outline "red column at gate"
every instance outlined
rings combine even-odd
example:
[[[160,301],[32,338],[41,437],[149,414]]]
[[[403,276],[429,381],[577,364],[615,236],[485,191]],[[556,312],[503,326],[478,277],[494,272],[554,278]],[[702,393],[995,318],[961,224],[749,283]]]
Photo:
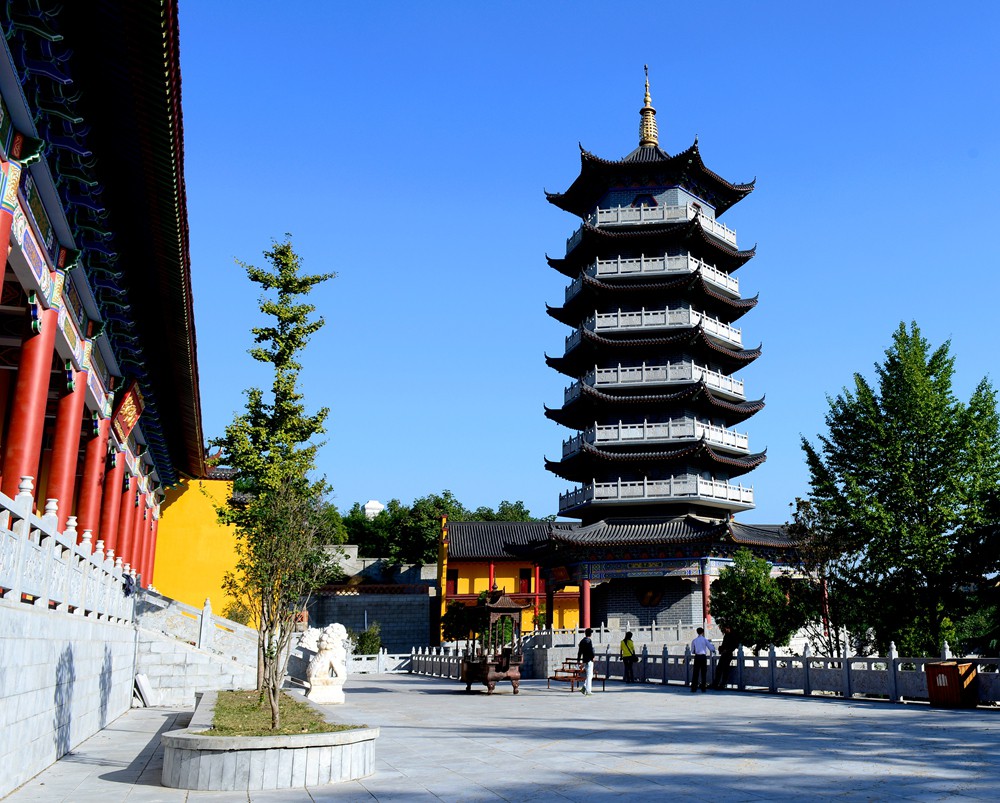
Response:
[[[158,519],[152,517],[152,511],[150,511],[150,530],[151,558],[148,571],[149,577],[147,585],[152,585],[153,581],[155,566],[155,554],[158,526]]]
[[[125,466],[124,454],[120,451],[115,453],[115,464],[105,475],[103,487],[99,529],[100,537],[104,542],[105,549],[111,549],[118,553],[118,530]],[[93,541],[96,545],[98,536],[96,532]]]
[[[488,590],[491,591],[495,588],[495,563],[491,560],[488,566]]]
[[[145,521],[144,517],[145,509],[144,495],[139,494],[134,508],[132,546],[131,544],[132,565],[139,564],[144,586],[148,586],[148,581],[145,574],[146,569],[145,558],[146,543],[144,538],[145,532]]]
[[[703,619],[705,623],[711,623],[710,604],[710,576],[707,572],[707,567],[703,567],[703,572],[701,575],[701,580],[703,599]]]
[[[46,403],[51,374],[58,315],[55,309],[47,309],[41,314],[41,331],[23,341],[16,387],[7,439],[4,445],[3,474],[0,484],[0,490],[12,499],[17,493],[21,477],[30,476],[37,482]]]
[[[117,554],[123,558],[123,562],[135,565],[133,558],[133,531],[136,508],[135,501],[136,477],[129,476],[124,490],[119,497],[120,506],[118,520]],[[124,463],[125,456],[121,453],[119,460]]]
[[[146,506],[146,495],[140,494],[138,500],[138,506],[136,506],[134,527],[135,539],[133,546],[133,551],[135,558],[132,565],[138,565],[145,586],[149,585],[148,572],[149,565],[148,556],[149,547],[147,514],[148,510]]]
[[[97,433],[88,440],[85,448],[84,467],[80,490],[77,517],[78,521],[77,530],[81,537],[85,530],[92,530],[92,544],[100,538],[101,508],[107,461],[107,449],[110,427],[110,418],[100,418],[97,423]]]
[[[591,583],[589,579],[583,579],[581,585],[581,608],[580,617],[581,621],[580,626],[583,628],[591,628]]]
[[[58,405],[53,446],[52,461],[46,496],[58,500],[58,530],[63,531],[75,499],[75,488],[81,432],[87,389],[87,372],[73,372],[72,389],[58,401]]]

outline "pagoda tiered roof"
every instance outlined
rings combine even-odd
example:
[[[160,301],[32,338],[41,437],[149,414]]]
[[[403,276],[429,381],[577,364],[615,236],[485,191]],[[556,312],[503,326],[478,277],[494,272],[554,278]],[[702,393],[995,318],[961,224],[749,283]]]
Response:
[[[713,290],[698,272],[660,280],[651,280],[647,278],[637,281],[618,280],[610,282],[587,275],[583,275],[579,291],[559,308],[546,305],[548,314],[557,320],[571,326],[576,325],[582,316],[592,312],[596,305],[606,305],[609,299],[621,304],[632,298],[641,300],[644,306],[649,308],[653,299],[665,299],[678,295],[692,301],[700,311],[707,312],[727,323],[737,320],[758,304],[758,296],[744,299],[735,299]]]
[[[546,193],[547,200],[555,206],[582,218],[593,209],[609,188],[623,186],[639,188],[681,186],[689,189],[714,206],[718,216],[754,190],[755,181],[739,184],[730,183],[704,165],[696,138],[691,146],[673,156],[657,146],[640,146],[619,161],[607,160],[590,153],[581,146],[581,173],[564,193]]]
[[[710,470],[723,468],[730,478],[747,473],[766,461],[766,452],[742,456],[732,456],[717,451],[704,440],[700,440],[672,449],[635,451],[619,451],[601,448],[584,441],[577,452],[561,461],[544,460],[546,468],[561,478],[576,482],[583,482],[600,473],[606,472],[609,465],[626,463],[634,467],[641,467],[641,474],[649,475],[654,472],[665,471],[672,466],[693,466]]]
[[[686,248],[690,253],[723,270],[732,272],[747,262],[755,255],[756,247],[742,250],[732,248],[706,232],[698,217],[687,221],[627,227],[596,226],[586,222],[581,224],[581,235],[579,241],[562,260],[548,258],[549,265],[571,278],[575,278],[580,269],[597,257],[625,254],[630,252],[652,254],[670,247]]]
[[[675,392],[665,393],[625,394],[604,391],[585,384],[581,385],[579,394],[571,401],[560,408],[544,408],[546,417],[565,426],[576,429],[583,429],[589,426],[613,405],[613,409],[633,410],[640,414],[687,407],[693,410],[704,409],[710,417],[725,420],[727,426],[733,426],[747,419],[764,408],[764,398],[753,401],[731,402],[715,395],[701,380]]]
[[[604,519],[585,525],[574,522],[449,522],[449,559],[472,561],[533,559],[544,561],[564,548],[615,549],[639,546],[705,544],[705,556],[744,546],[778,549],[776,556],[794,549],[796,544],[784,525],[748,525],[729,519],[712,519],[691,515],[668,517],[625,517]]]
[[[751,363],[761,355],[761,348],[749,349],[730,349],[721,345],[708,336],[700,326],[694,326],[669,335],[642,337],[620,336],[599,334],[587,329],[581,329],[579,343],[560,357],[545,356],[546,364],[563,374],[572,378],[577,378],[595,365],[595,361],[620,359],[623,349],[627,354],[630,365],[645,358],[663,355],[665,347],[684,348],[685,352],[675,354],[675,358],[686,356],[707,358],[730,371],[734,371]]]

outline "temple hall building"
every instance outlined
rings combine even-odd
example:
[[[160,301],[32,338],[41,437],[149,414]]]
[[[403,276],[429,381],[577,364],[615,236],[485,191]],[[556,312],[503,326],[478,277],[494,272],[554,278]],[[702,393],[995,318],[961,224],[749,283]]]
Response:
[[[0,51],[0,247],[5,257],[0,315],[0,497],[4,511],[28,509],[52,524],[61,539],[58,549],[42,541],[16,561],[7,552],[14,537],[0,539],[0,593],[71,608],[85,604],[72,591],[44,582],[45,570],[27,571],[25,561],[48,559],[73,542],[146,585],[151,583],[164,494],[183,479],[205,477],[184,175],[180,73],[176,3],[57,3],[27,0],[0,8],[4,44]]]
[[[794,561],[793,546],[782,525],[745,525],[734,518],[754,508],[754,491],[746,476],[767,459],[764,450],[754,451],[745,425],[765,404],[748,393],[741,371],[761,356],[761,348],[745,344],[741,322],[757,305],[757,297],[744,297],[739,281],[755,251],[738,247],[736,232],[720,218],[752,192],[755,183],[732,183],[707,168],[697,141],[673,156],[661,147],[647,76],[637,147],[621,159],[607,160],[582,149],[580,174],[564,193],[546,193],[548,202],[580,219],[561,256],[546,261],[569,280],[561,306],[548,306],[548,314],[568,327],[563,353],[545,360],[567,380],[561,406],[545,407],[545,415],[568,432],[557,459],[546,459],[546,468],[570,484],[558,501],[558,515],[578,521],[509,526],[452,522],[443,529],[443,607],[491,586],[496,564],[519,581],[507,591],[535,609],[556,612],[556,627],[692,625],[710,622],[710,583],[744,546],[778,566]],[[569,596],[576,610],[566,611]]]

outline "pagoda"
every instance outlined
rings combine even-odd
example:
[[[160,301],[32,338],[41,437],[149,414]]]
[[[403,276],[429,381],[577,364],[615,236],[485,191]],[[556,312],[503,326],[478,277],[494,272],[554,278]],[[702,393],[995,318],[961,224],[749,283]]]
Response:
[[[765,461],[765,454],[751,452],[747,435],[737,427],[763,407],[763,400],[749,400],[738,372],[760,356],[760,348],[746,348],[738,321],[757,304],[757,298],[742,298],[736,271],[754,256],[754,249],[740,250],[734,231],[719,218],[753,190],[754,183],[732,184],[704,166],[697,142],[673,157],[660,147],[647,70],[638,147],[618,162],[601,159],[581,148],[581,173],[565,193],[545,193],[550,203],[581,218],[581,224],[568,240],[564,258],[548,258],[549,265],[570,279],[562,306],[548,308],[548,314],[571,328],[562,356],[546,356],[547,364],[569,378],[561,407],[544,411],[547,417],[573,430],[558,461],[546,460],[548,470],[577,485],[559,497],[559,514],[589,525],[608,518],[674,518],[692,515],[721,521],[754,507],[753,488],[740,478]]]

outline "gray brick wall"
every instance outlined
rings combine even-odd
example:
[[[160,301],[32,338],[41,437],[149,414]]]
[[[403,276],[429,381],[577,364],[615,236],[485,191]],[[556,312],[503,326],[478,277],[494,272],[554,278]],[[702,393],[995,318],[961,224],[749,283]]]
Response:
[[[313,598],[309,604],[310,626],[320,628],[339,622],[350,631],[357,633],[365,629],[366,616],[369,625],[377,621],[381,629],[382,646],[391,653],[409,652],[412,648],[430,646],[431,602],[438,600],[425,595],[404,595],[360,594],[356,595],[333,595]]]
[[[591,605],[591,623],[597,625],[606,623],[614,627],[616,622],[622,631],[635,626],[647,627],[654,623],[658,626],[674,625],[679,621],[685,625],[700,625],[702,621],[702,594],[699,584],[679,578],[652,578],[641,585],[642,589],[655,589],[663,594],[656,604],[648,607],[643,606],[635,589],[629,586],[623,581],[611,581],[598,586],[592,590]]]

